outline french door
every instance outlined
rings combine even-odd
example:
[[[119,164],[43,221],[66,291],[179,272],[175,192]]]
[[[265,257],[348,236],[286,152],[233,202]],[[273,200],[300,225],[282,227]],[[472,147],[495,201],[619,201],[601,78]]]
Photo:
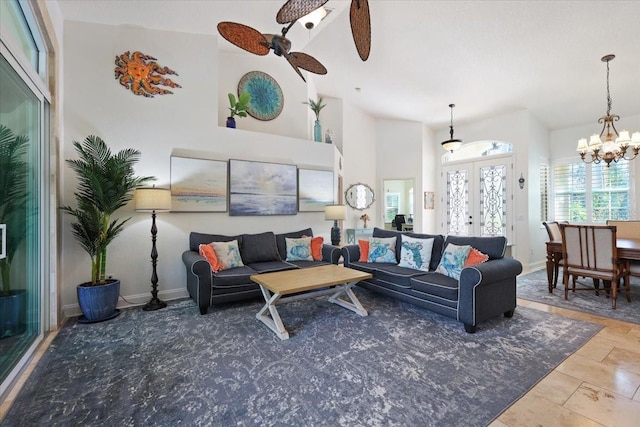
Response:
[[[444,234],[476,236],[506,236],[510,242],[513,233],[512,218],[512,191],[510,187],[512,180],[512,155],[472,161],[443,166],[442,179],[444,199],[441,204],[442,208],[442,226]]]

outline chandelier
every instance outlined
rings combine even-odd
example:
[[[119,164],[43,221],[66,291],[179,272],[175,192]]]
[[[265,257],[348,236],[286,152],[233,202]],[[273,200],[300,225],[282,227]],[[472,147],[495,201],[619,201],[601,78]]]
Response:
[[[455,106],[455,104],[448,104],[451,109],[450,133],[450,139],[445,141],[441,142],[442,148],[453,153],[454,150],[456,150],[462,146],[462,140],[458,139],[454,139],[453,118],[453,109]]]
[[[622,130],[619,134],[614,125],[614,122],[619,120],[619,116],[611,113],[611,109],[612,101],[610,96],[609,83],[609,62],[615,58],[615,55],[609,54],[601,58],[601,62],[606,62],[607,66],[607,111],[605,115],[598,119],[598,123],[604,124],[600,135],[596,134],[592,134],[588,142],[586,138],[582,138],[578,140],[577,150],[580,154],[582,160],[586,163],[601,163],[603,160],[608,168],[612,161],[617,162],[622,159],[629,160],[633,160],[638,154],[640,150],[640,132],[634,132],[631,137],[627,130]],[[631,157],[627,157],[627,151],[630,147],[634,153]],[[588,153],[591,159],[587,158]],[[602,140],[603,134],[605,139]]]

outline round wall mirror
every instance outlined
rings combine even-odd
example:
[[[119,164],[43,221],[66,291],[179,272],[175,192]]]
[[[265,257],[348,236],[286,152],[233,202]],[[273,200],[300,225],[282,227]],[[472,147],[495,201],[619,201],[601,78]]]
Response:
[[[371,206],[375,199],[373,190],[366,184],[359,183],[349,186],[345,192],[345,198],[346,202],[351,208],[359,210],[364,210]]]

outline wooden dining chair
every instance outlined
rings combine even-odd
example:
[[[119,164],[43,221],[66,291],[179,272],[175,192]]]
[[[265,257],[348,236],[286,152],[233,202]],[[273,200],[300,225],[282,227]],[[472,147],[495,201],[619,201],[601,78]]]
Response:
[[[547,262],[552,263],[552,275],[549,281],[549,292],[552,292],[552,288],[556,288],[559,275],[559,269],[563,256],[562,250],[557,251],[549,249],[550,245],[547,245]],[[551,222],[544,221],[543,224],[548,234],[549,239],[549,243],[562,243],[562,236],[560,228],[560,223],[556,221],[549,221]],[[552,246],[557,248],[557,245]]]
[[[627,300],[630,302],[630,286],[628,272],[625,267],[625,263],[620,260],[617,255],[616,236],[616,226],[596,225],[575,225],[570,224],[561,226],[563,254],[563,281],[565,289],[565,300],[568,300],[570,283],[568,279],[572,278],[572,291],[581,290],[591,290],[595,289],[596,295],[599,295],[599,280],[605,281],[605,290],[608,297],[611,292],[612,302],[612,309],[616,309],[617,295],[621,279],[624,279]],[[577,277],[593,278],[593,287],[576,287]]]
[[[640,220],[607,220],[607,225],[614,225],[617,229],[617,238],[630,239],[640,239]],[[628,262],[627,266],[630,276],[640,277],[640,261],[632,260]]]

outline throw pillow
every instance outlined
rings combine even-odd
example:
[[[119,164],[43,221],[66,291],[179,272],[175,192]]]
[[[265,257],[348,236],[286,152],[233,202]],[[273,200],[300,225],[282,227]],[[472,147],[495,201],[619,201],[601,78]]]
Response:
[[[413,238],[402,234],[401,239],[401,253],[399,266],[425,271],[429,271],[429,268],[434,240],[433,238],[425,239]]]
[[[199,244],[199,254],[207,259],[210,265],[213,272],[216,273],[220,270],[220,264],[217,258],[214,250],[212,244]]]
[[[305,237],[301,238],[285,238],[286,248],[286,261],[313,261],[312,253],[311,248],[311,237]]]
[[[232,268],[245,266],[244,265],[241,258],[237,239],[229,242],[212,242],[211,245],[212,245],[216,256],[220,264],[220,271]]]
[[[369,250],[369,240],[358,240],[358,244],[360,249],[360,257],[358,261],[361,262],[368,262]]]
[[[311,240],[311,249],[313,260],[318,261],[322,260],[323,237],[319,236],[317,237],[312,237]]]
[[[396,237],[385,238],[371,237],[369,240],[368,262],[387,263],[391,263],[396,264],[397,262],[395,250],[396,241]]]
[[[478,264],[485,262],[489,259],[489,256],[472,247],[471,248],[468,257],[464,265],[464,267],[470,266]]]
[[[455,279],[459,281],[460,277],[461,271],[467,259],[471,246],[468,245],[460,246],[450,243],[446,247],[439,264],[435,271]]]
[[[274,232],[264,232],[266,233],[254,234],[243,234],[240,244],[240,253],[244,264],[248,264],[264,262],[273,262],[281,260],[276,244],[276,238]]]

